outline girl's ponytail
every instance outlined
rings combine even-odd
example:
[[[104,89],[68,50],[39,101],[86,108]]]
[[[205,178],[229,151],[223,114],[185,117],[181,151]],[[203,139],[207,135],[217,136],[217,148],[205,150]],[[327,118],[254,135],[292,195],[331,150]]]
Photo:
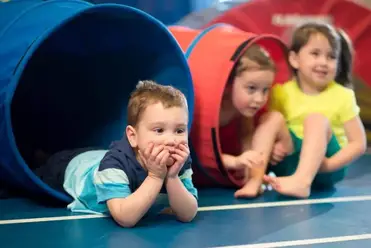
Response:
[[[338,62],[338,67],[337,74],[335,78],[335,81],[340,84],[346,87],[353,88],[352,78],[353,60],[354,51],[353,50],[353,46],[351,41],[349,37],[343,30],[340,29],[337,31],[340,39],[341,47]]]

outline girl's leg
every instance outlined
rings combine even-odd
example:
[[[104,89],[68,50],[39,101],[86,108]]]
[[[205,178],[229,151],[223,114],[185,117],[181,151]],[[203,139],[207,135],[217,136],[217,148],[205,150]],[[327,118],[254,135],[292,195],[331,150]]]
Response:
[[[252,138],[252,150],[260,152],[263,154],[263,164],[259,168],[249,169],[248,173],[248,179],[246,184],[240,189],[235,192],[235,197],[240,198],[248,198],[255,197],[259,194],[263,180],[268,164],[271,153],[275,142],[279,141],[283,143],[287,149],[287,150],[291,152],[293,148],[291,137],[289,132],[286,126],[284,118],[279,112],[268,112],[262,116]]]
[[[304,122],[304,136],[299,163],[295,172],[293,175],[289,176],[273,178],[274,177],[265,176],[265,180],[272,185],[273,189],[282,194],[301,198],[305,198],[309,197],[312,182],[317,174],[326,153],[328,143],[331,137],[331,130],[329,122],[326,117],[320,114],[311,114]]]

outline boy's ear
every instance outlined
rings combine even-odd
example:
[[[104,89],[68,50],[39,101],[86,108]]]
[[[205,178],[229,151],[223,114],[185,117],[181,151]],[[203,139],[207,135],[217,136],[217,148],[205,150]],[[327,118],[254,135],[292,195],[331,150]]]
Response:
[[[136,131],[134,127],[130,125],[129,124],[126,128],[126,135],[131,146],[131,147],[136,148],[138,145],[137,139],[137,135]]]
[[[289,54],[289,62],[292,67],[297,70],[299,66],[298,58],[298,54],[292,51],[290,51]]]

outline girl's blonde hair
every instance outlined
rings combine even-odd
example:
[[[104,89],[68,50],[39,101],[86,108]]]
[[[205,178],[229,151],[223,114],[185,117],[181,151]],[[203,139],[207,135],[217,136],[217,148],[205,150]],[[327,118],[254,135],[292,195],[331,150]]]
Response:
[[[244,72],[250,70],[270,70],[275,72],[276,71],[276,67],[274,62],[271,58],[268,52],[263,48],[257,44],[253,44],[245,51],[237,62],[235,66],[234,76],[238,76],[242,74]]]

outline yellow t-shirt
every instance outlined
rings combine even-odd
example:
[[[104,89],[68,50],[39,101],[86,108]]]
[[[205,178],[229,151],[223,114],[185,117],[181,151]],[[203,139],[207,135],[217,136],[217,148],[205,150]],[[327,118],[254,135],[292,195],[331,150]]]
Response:
[[[270,110],[275,110],[281,112],[284,116],[289,129],[295,133],[298,138],[303,138],[303,126],[305,118],[312,113],[320,113],[327,117],[331,124],[332,130],[338,141],[340,146],[342,147],[347,144],[347,139],[344,128],[344,123],[350,120],[359,114],[360,109],[356,101],[355,95],[353,90],[344,87],[334,82],[331,83],[325,91],[317,95],[307,95],[302,92],[295,80],[291,80],[282,85],[278,84],[273,87],[270,98]]]

